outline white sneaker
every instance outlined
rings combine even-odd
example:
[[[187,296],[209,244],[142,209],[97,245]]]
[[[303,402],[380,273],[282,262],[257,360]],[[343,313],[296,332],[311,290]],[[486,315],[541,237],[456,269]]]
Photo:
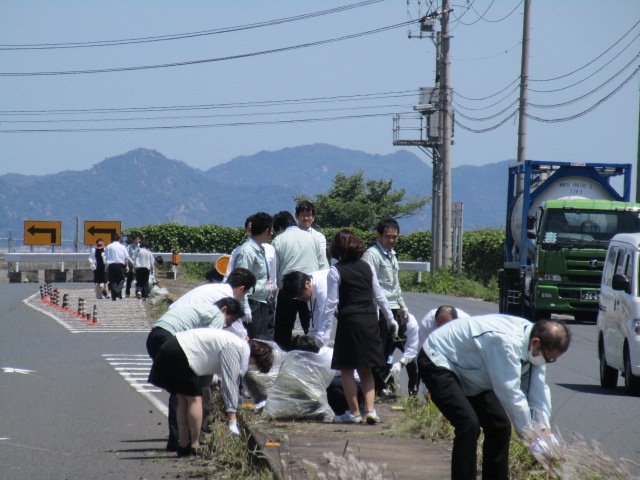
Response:
[[[343,414],[334,416],[333,423],[346,423],[357,424],[362,423],[362,416],[359,414],[354,416],[349,410]]]
[[[377,416],[377,414],[375,410],[373,411],[365,411],[364,416],[365,422],[370,425],[375,425],[373,424],[381,423],[381,419]]]

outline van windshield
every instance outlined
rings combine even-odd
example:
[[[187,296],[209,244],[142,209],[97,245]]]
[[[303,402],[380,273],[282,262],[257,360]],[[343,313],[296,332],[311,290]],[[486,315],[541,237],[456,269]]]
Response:
[[[640,213],[636,211],[613,211],[566,209],[554,209],[547,211],[544,223],[541,227],[539,239],[542,238],[542,247],[552,248],[562,246],[592,246],[596,248],[605,248],[612,237],[618,233],[628,233],[640,231]]]

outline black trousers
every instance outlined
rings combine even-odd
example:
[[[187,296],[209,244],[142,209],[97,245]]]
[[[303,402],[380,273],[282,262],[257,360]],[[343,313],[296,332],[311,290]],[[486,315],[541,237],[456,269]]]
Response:
[[[126,275],[126,281],[125,294],[126,296],[130,296],[131,286],[133,282],[133,281],[135,277],[137,282],[137,276],[136,276],[134,267],[130,264],[127,268]]]
[[[140,292],[142,298],[148,298],[150,291],[149,285],[150,271],[148,268],[138,268],[135,270],[136,284],[136,293]],[[129,284],[128,280],[127,287],[127,296],[130,282]]]
[[[372,373],[374,378],[375,388],[376,393],[379,393],[386,388],[385,379],[389,373],[391,365],[388,361],[395,349],[395,342],[388,328],[388,322],[382,311],[379,311],[379,323],[380,335],[384,350],[384,357],[383,361],[386,363],[386,367],[377,367],[372,369]],[[397,316],[400,309],[391,309],[395,319]]]
[[[307,303],[293,299],[281,289],[278,294],[275,315],[274,340],[282,349],[287,350],[292,337],[292,332],[295,324],[296,316],[300,314],[300,322],[306,335],[308,332],[309,326],[310,312]],[[305,322],[307,326],[305,330]]]
[[[113,263],[108,266],[108,274],[109,286],[111,294],[112,300],[114,300],[117,298],[122,298],[122,288],[124,283],[125,275],[125,268],[124,264],[118,263]]]
[[[509,476],[508,465],[511,424],[505,411],[492,389],[473,396],[468,396],[464,394],[458,379],[453,372],[435,365],[426,354],[418,357],[419,376],[425,383],[431,395],[431,399],[455,429],[451,466],[451,478],[457,480],[476,480],[477,468],[477,444],[481,427],[484,433],[482,472],[482,480],[507,480]]]

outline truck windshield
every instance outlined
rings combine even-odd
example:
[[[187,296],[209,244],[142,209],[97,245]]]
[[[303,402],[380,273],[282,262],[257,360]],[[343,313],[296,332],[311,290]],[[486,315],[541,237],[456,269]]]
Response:
[[[542,241],[543,249],[545,245],[549,247],[567,245],[577,246],[581,245],[606,246],[611,238],[618,233],[640,232],[640,212],[628,211],[611,211],[567,209],[548,210],[541,228],[539,237]]]

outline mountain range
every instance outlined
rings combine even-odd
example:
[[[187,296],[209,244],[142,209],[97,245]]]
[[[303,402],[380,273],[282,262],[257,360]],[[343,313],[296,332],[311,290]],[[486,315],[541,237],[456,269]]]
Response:
[[[204,171],[194,168],[179,160],[168,159],[157,151],[140,148],[102,161],[87,170],[62,172],[39,176],[10,173],[0,176],[0,238],[9,229],[13,230],[15,238],[22,238],[24,220],[62,221],[63,239],[74,239],[76,216],[82,221],[122,221],[122,229],[152,224],[174,222],[185,225],[215,224],[232,227],[241,226],[247,216],[258,211],[273,213],[283,210],[293,211],[295,204],[292,196],[304,194],[311,197],[329,190],[337,173],[352,174],[363,169],[365,179],[393,179],[393,189],[404,188],[407,196],[431,196],[432,167],[410,151],[400,150],[392,154],[378,155],[321,144],[315,144],[272,151],[262,151],[250,156],[241,156]],[[463,166],[452,168],[452,202],[464,201],[464,230],[504,226],[505,215],[508,160],[482,166]],[[416,214],[400,221],[402,233],[420,230],[429,230],[431,225],[431,209],[429,205]]]

